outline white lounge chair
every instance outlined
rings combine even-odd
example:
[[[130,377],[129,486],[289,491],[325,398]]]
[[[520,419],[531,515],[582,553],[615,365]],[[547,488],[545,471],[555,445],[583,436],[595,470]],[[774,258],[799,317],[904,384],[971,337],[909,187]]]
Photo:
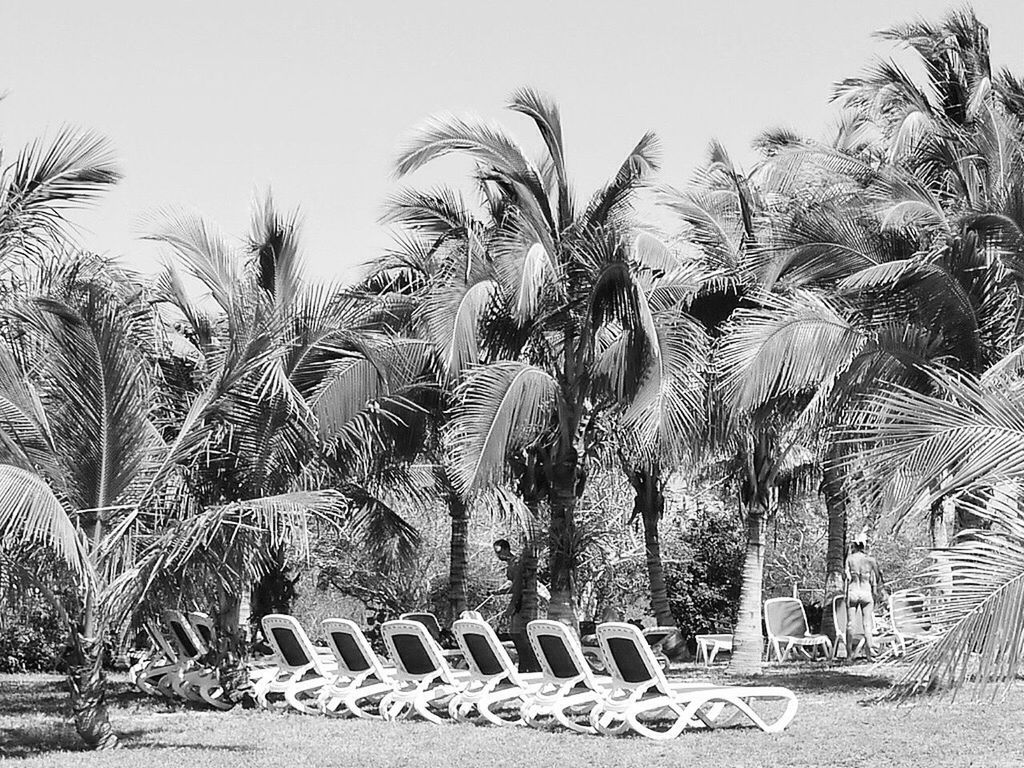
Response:
[[[220,684],[218,670],[204,663],[203,659],[209,653],[209,649],[191,623],[180,611],[168,610],[163,613],[164,621],[170,631],[170,637],[176,649],[178,659],[182,662],[177,671],[171,678],[170,684],[176,694],[189,701],[208,704],[222,710],[230,709],[233,705],[223,698],[223,690]]]
[[[440,724],[446,722],[445,717],[450,717],[448,706],[451,700],[468,682],[468,672],[454,672],[446,660],[440,647],[422,623],[416,621],[399,620],[386,622],[382,626],[383,637],[391,659],[395,665],[394,687],[381,700],[379,710],[382,717],[390,721],[406,718],[415,713],[432,722]]]
[[[332,682],[337,676],[337,669],[331,657],[321,654],[309,639],[302,627],[294,617],[281,614],[271,614],[263,617],[262,623],[266,637],[275,651],[276,665],[257,677],[254,687],[255,698],[260,706],[269,709],[289,707],[306,714],[319,714],[318,695],[321,689]],[[284,706],[275,698],[278,694],[283,697]]]
[[[541,684],[528,697],[521,710],[523,719],[528,725],[538,728],[546,728],[552,721],[570,730],[580,733],[596,734],[589,721],[590,712],[612,689],[611,678],[595,674],[575,632],[565,624],[551,620],[533,620],[527,626],[527,633],[535,654],[542,668]]]
[[[449,705],[449,712],[453,719],[461,721],[470,719],[475,711],[483,719],[495,725],[524,725],[520,711],[522,703],[541,683],[541,673],[520,673],[490,625],[479,619],[464,618],[454,622],[453,629],[469,668],[465,686],[454,696]],[[512,716],[508,715],[511,703]]]
[[[185,662],[179,659],[174,647],[154,620],[149,619],[144,622],[144,630],[153,647],[129,670],[129,678],[141,691],[149,695],[157,695],[173,698],[175,694],[171,682]]]
[[[631,624],[611,622],[597,627],[597,637],[613,680],[614,690],[597,704],[590,714],[591,725],[600,733],[617,736],[627,727],[648,738],[659,740],[674,738],[687,728],[719,728],[739,724],[745,719],[765,732],[779,732],[791,722],[797,711],[797,699],[791,691],[778,687],[719,686],[708,683],[675,683],[667,680],[654,654],[639,630]],[[778,702],[784,705],[784,711],[775,718],[755,711],[754,703]],[[660,723],[666,723],[664,728],[655,727]]]
[[[322,624],[337,665],[337,673],[334,679],[320,691],[318,702],[319,710],[326,715],[336,717],[351,715],[368,719],[380,719],[379,707],[380,701],[393,687],[394,668],[385,666],[374,651],[360,628],[354,622],[344,619],[325,619]]]
[[[819,650],[826,660],[833,657],[833,645],[825,634],[814,634],[810,632],[803,604],[797,598],[788,597],[767,599],[764,604],[764,615],[767,632],[768,653],[767,658],[771,660],[773,650],[777,661],[783,661],[791,651],[796,650],[809,659],[814,658]]]
[[[908,645],[934,642],[940,638],[934,630],[928,610],[926,596],[912,590],[902,590],[891,593],[889,600],[890,620],[900,655],[905,655]]]

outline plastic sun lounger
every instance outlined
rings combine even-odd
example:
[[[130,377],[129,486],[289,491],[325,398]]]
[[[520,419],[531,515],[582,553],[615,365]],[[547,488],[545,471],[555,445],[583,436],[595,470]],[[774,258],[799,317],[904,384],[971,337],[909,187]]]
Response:
[[[177,650],[178,657],[183,663],[171,680],[171,687],[176,694],[189,701],[208,704],[222,710],[230,709],[232,704],[222,699],[223,693],[217,670],[204,665],[201,660],[210,651],[186,617],[180,611],[168,610],[163,613],[164,620],[170,631],[170,637]]]
[[[787,689],[779,687],[721,686],[705,683],[670,683],[664,675],[654,654],[638,629],[631,624],[612,622],[597,627],[597,636],[613,679],[614,690],[591,711],[590,720],[596,731],[610,735],[620,735],[627,727],[647,738],[661,740],[674,738],[687,728],[721,728],[740,724],[744,719],[766,732],[779,732],[792,721],[798,707],[795,695]],[[772,720],[754,709],[754,702],[780,702],[786,705],[781,715]],[[660,723],[668,723],[664,728],[655,727]]]
[[[270,614],[261,619],[266,637],[275,651],[276,665],[263,673],[255,682],[255,697],[260,706],[268,709],[290,707],[304,714],[319,714],[318,697],[320,690],[335,679],[337,672],[333,662],[319,653],[297,620],[291,616],[280,614]],[[284,704],[269,698],[278,695],[283,696]]]
[[[379,706],[379,712],[384,719],[390,721],[407,718],[416,713],[428,721],[440,724],[446,722],[445,717],[450,717],[448,706],[451,700],[468,682],[468,672],[454,672],[446,660],[439,646],[424,625],[418,621],[399,620],[386,622],[381,627],[386,647],[396,667],[392,690],[383,697]]]
[[[451,663],[461,663],[463,660],[463,652],[459,649],[445,649],[442,645],[442,629],[438,620],[434,614],[427,612],[415,612],[411,613],[405,613],[400,615],[400,620],[415,621],[424,625],[431,636],[437,644],[445,658]]]
[[[496,725],[524,725],[520,708],[532,691],[541,685],[542,673],[520,673],[490,625],[479,619],[463,618],[454,623],[453,628],[469,668],[467,684],[451,699],[448,712],[454,720],[462,721],[470,719],[475,711],[485,720]],[[501,715],[498,710],[508,711],[511,703],[514,716]]]
[[[133,684],[148,695],[157,695],[173,698],[175,694],[171,685],[171,681],[185,663],[178,656],[173,646],[156,623],[151,619],[144,622],[144,629],[154,648],[129,670],[129,676]]]
[[[889,598],[890,619],[900,655],[905,655],[908,644],[935,642],[939,636],[934,633],[932,623],[927,611],[927,602],[925,596],[912,590],[904,590],[892,593]]]
[[[774,651],[777,661],[783,661],[791,651],[798,650],[811,660],[819,649],[826,660],[833,657],[833,645],[826,635],[810,633],[805,611],[801,602],[797,598],[783,597],[766,600],[764,604],[764,617],[767,630],[768,661]]]
[[[339,717],[351,715],[367,719],[380,719],[379,708],[380,700],[393,689],[394,667],[387,668],[375,653],[359,626],[350,620],[342,619],[325,619],[322,623],[329,645],[336,659],[338,671],[333,681],[321,690],[318,700],[319,711],[328,716]]]
[[[532,727],[546,728],[552,721],[568,729],[579,733],[592,734],[596,733],[589,721],[590,711],[612,691],[612,678],[595,675],[574,631],[564,624],[551,620],[533,620],[527,626],[527,634],[542,669],[541,683],[528,697],[521,709],[523,720]]]

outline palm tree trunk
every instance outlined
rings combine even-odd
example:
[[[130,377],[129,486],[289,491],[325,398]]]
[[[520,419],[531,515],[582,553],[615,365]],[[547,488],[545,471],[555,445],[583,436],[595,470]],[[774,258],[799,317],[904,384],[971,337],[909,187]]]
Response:
[[[212,649],[213,661],[217,668],[218,676],[226,698],[234,704],[242,704],[244,708],[254,707],[256,703],[252,684],[245,661],[246,653],[246,645],[242,619],[243,596],[221,588],[218,597],[218,611],[214,619],[217,633],[216,646]]]
[[[841,475],[827,460],[823,468],[823,478],[821,486],[827,513],[827,540],[825,584],[821,632],[835,641],[836,637],[833,613],[831,609],[834,597],[845,593],[845,568],[847,521],[847,497]]]
[[[467,505],[459,494],[452,492],[447,495],[448,508],[451,521],[450,560],[448,602],[451,621],[457,619],[463,611],[467,610],[467,575],[468,559],[467,548],[469,521]]]
[[[575,530],[574,511],[576,500],[576,459],[574,451],[553,467],[550,478],[549,501],[550,512],[549,543],[550,599],[547,617],[574,626],[578,621],[575,612],[573,575],[574,567]]]
[[[110,723],[106,702],[106,679],[103,667],[104,650],[102,633],[97,636],[86,636],[72,629],[69,653],[67,678],[70,694],[72,711],[76,732],[89,748],[101,750],[119,747],[119,740]],[[97,623],[91,598],[86,608],[86,627],[94,628]]]
[[[933,551],[947,548],[949,544],[949,538],[947,525],[946,504],[945,499],[940,499],[931,505],[929,523],[930,544]],[[952,592],[953,586],[953,580],[952,569],[940,555],[936,560],[936,564],[940,570],[939,587],[942,592],[948,594]]]
[[[747,541],[739,608],[734,635],[734,645],[729,671],[736,674],[755,674],[761,672],[763,639],[762,626],[762,590],[764,557],[763,536],[765,520],[763,511],[754,500],[747,505]]]
[[[660,549],[659,525],[664,509],[664,499],[658,470],[638,469],[628,473],[635,490],[634,503],[634,515],[643,521],[646,561],[650,589],[651,611],[660,626],[675,626],[675,621],[670,609]]]

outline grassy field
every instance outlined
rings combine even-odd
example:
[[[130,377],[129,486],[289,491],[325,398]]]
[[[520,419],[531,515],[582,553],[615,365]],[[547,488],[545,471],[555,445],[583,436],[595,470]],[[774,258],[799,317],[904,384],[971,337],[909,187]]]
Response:
[[[102,754],[82,753],[72,728],[65,721],[65,696],[60,679],[52,676],[0,676],[0,758],[12,758],[11,766],[216,766],[220,768],[274,766],[486,766],[490,768],[509,766],[638,766],[661,765],[730,766],[1020,766],[1024,750],[1024,729],[1019,728],[1024,689],[1017,689],[1002,703],[928,701],[911,707],[864,703],[885,690],[886,680],[871,676],[866,668],[785,667],[759,679],[764,684],[786,685],[798,693],[801,711],[784,734],[769,735],[750,729],[688,733],[669,743],[654,743],[635,737],[612,739],[563,733],[466,725],[436,726],[420,722],[390,724],[350,720],[334,721],[299,715],[249,711],[222,713],[176,706],[133,694],[124,683],[115,685],[111,719],[123,738],[124,750]]]

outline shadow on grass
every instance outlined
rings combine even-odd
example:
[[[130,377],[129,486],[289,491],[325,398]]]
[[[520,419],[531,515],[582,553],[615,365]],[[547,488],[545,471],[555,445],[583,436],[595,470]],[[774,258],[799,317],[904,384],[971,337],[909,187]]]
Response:
[[[0,680],[0,758],[28,757],[55,752],[84,752],[89,751],[78,736],[70,721],[67,688],[60,677],[28,675]],[[119,681],[111,681],[108,694],[108,707],[115,713],[127,714],[144,709],[149,713],[183,712],[205,709],[152,698]],[[160,740],[160,734],[151,728],[135,728],[115,727],[123,749],[170,749],[247,752],[253,749],[250,745],[243,746],[173,743]]]
[[[750,684],[782,686],[801,693],[863,693],[877,695],[890,688],[892,682],[887,677],[838,669],[810,670],[806,675],[792,672],[781,674],[769,670],[765,674],[750,679]]]

